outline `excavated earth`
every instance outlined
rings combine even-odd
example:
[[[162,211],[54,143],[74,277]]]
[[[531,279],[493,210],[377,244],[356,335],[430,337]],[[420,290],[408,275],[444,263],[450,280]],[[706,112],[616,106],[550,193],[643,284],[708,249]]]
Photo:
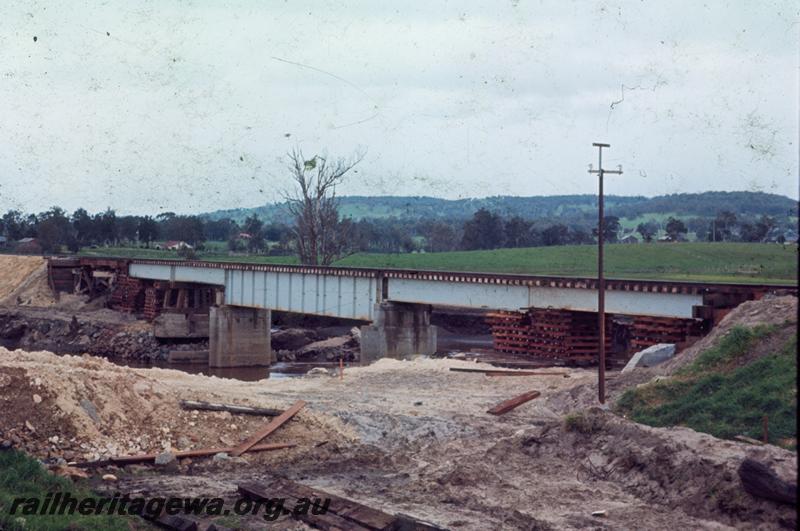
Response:
[[[659,429],[642,426],[599,409],[583,409],[578,429],[565,424],[564,414],[577,414],[558,397],[595,379],[593,371],[568,369],[569,376],[494,377],[450,371],[450,367],[476,367],[474,363],[452,360],[380,361],[368,367],[347,369],[343,379],[322,371],[297,379],[242,382],[161,369],[130,369],[96,358],[0,350],[0,415],[1,437],[51,462],[63,457],[78,460],[173,448],[196,448],[234,444],[266,422],[264,418],[180,410],[180,398],[284,408],[300,398],[309,404],[298,416],[269,438],[269,442],[294,442],[296,448],[253,454],[231,460],[197,459],[162,468],[131,467],[98,469],[97,474],[113,472],[120,481],[98,487],[150,496],[235,496],[237,482],[278,474],[393,513],[402,512],[454,529],[665,528],[672,525],[687,528],[773,527],[794,525],[794,509],[746,495],[735,472],[745,456],[755,457],[789,479],[796,469],[796,454],[779,448],[719,440],[684,428]],[[542,396],[499,418],[485,412],[497,402],[533,389],[541,390]],[[263,529],[264,522],[255,517],[235,523],[246,528]],[[275,529],[286,529],[287,521],[269,523]],[[590,516],[596,510],[606,511],[604,518]]]

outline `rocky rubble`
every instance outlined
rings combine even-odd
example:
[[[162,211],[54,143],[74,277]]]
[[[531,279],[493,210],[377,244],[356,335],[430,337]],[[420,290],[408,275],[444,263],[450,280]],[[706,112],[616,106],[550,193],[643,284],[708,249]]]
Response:
[[[277,361],[289,362],[298,361],[308,362],[321,361],[337,361],[341,359],[345,361],[353,361],[358,360],[360,343],[360,330],[354,326],[349,333],[342,336],[337,336],[309,343],[297,350],[281,349],[276,349]],[[278,333],[273,333],[273,349],[275,349],[275,335]]]
[[[25,350],[47,350],[61,354],[79,354],[86,353],[102,357],[117,359],[148,360],[166,359],[170,350],[188,349],[193,350],[207,348],[207,342],[176,345],[163,344],[156,339],[150,329],[139,326],[124,324],[116,325],[92,322],[81,319],[79,315],[73,315],[70,319],[51,316],[34,316],[13,310],[0,310],[0,344],[9,348],[19,348]]]

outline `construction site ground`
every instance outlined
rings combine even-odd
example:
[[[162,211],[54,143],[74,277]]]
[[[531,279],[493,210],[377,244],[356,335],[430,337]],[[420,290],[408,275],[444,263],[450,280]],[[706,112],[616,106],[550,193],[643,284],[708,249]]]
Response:
[[[796,468],[796,454],[779,448],[724,441],[683,428],[656,429],[639,425],[599,409],[575,407],[570,396],[594,385],[595,373],[573,368],[564,376],[495,377],[450,371],[450,367],[476,367],[471,363],[452,360],[380,361],[372,366],[347,370],[343,379],[327,374],[279,381],[242,382],[161,369],[129,369],[95,358],[0,350],[3,436],[45,458],[65,455],[80,460],[166,449],[233,445],[265,423],[264,418],[217,412],[189,412],[179,408],[179,398],[284,408],[300,398],[309,404],[297,417],[268,439],[270,443],[294,442],[297,448],[252,454],[233,460],[196,459],[172,469],[133,467],[112,471],[121,479],[107,488],[149,496],[236,496],[236,483],[276,473],[389,512],[406,513],[453,529],[642,528],[715,528],[791,524],[794,510],[748,496],[742,489],[735,470],[745,455],[753,455],[788,478]],[[542,396],[499,418],[485,412],[498,402],[533,389],[541,390]],[[582,416],[578,429],[564,421],[567,414]],[[265,524],[257,519],[234,524],[258,529]],[[607,511],[604,518],[590,516],[596,510]],[[284,529],[288,522],[277,522],[274,529]]]
[[[236,445],[268,422],[270,418],[181,409],[179,400],[196,400],[284,409],[302,399],[308,406],[263,442],[297,444],[295,448],[244,454],[241,458],[185,458],[165,466],[135,465],[89,469],[96,490],[146,496],[195,496],[236,498],[237,483],[279,475],[388,512],[407,514],[450,529],[665,529],[796,528],[795,508],[751,496],[744,491],[736,470],[745,457],[753,457],[785,479],[796,480],[797,453],[773,446],[722,440],[684,428],[649,428],[597,407],[597,371],[560,367],[536,371],[566,373],[546,376],[491,376],[449,370],[491,366],[453,359],[381,360],[369,366],[346,368],[342,379],[333,368],[313,370],[303,377],[249,382],[157,368],[145,369],[124,367],[97,356],[58,355],[50,352],[0,349],[0,441],[25,450],[60,471],[64,464],[132,454]],[[628,387],[669,375],[735,326],[796,321],[797,298],[781,297],[745,303],[730,313],[712,332],[666,365],[624,374],[609,372],[609,405]],[[23,274],[1,268],[0,295],[4,304],[38,313],[77,314],[81,321],[138,327],[131,317],[69,301],[55,301],[42,295],[41,260],[16,264]],[[231,528],[306,529],[305,524],[282,518],[274,522],[230,516],[216,522]],[[500,417],[485,412],[498,403],[534,389],[542,395]],[[99,479],[108,472],[118,479],[110,482]]]

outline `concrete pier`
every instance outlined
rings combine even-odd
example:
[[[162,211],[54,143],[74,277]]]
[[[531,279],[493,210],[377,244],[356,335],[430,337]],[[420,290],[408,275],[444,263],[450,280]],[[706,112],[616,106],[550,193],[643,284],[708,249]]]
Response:
[[[270,344],[271,310],[224,305],[211,307],[209,314],[209,367],[228,367],[269,366],[274,360]]]
[[[376,317],[372,324],[361,327],[361,361],[367,363],[386,357],[401,359],[406,359],[416,355],[431,355],[436,352],[437,342],[437,327],[430,324],[431,306],[418,304],[386,302],[375,305],[374,313]]]

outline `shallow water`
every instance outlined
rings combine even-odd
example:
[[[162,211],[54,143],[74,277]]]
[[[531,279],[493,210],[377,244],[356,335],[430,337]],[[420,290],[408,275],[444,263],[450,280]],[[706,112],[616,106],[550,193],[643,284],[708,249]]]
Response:
[[[213,368],[201,363],[172,363],[165,361],[157,361],[149,362],[125,360],[109,360],[116,364],[133,368],[149,368],[153,367],[183,371],[192,374],[199,374],[246,381],[256,381],[264,379],[270,379],[277,380],[298,377],[302,376],[311,369],[317,366],[324,366],[309,363],[295,364],[279,362],[269,367],[247,367]]]

